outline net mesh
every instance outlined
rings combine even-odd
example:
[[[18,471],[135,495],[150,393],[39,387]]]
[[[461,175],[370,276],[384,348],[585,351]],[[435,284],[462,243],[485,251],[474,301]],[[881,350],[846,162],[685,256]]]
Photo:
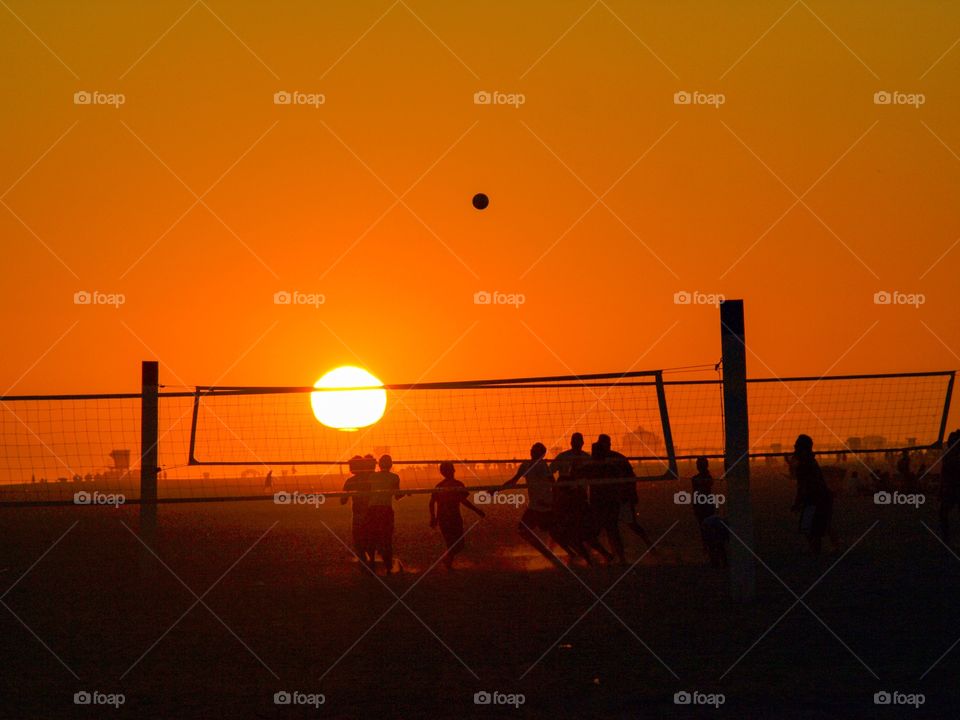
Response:
[[[531,444],[537,440],[556,451],[564,448],[571,432],[579,431],[588,437],[606,433],[621,440],[625,454],[636,457],[666,458],[660,413],[654,382],[643,382],[601,386],[578,384],[531,387],[489,386],[436,390],[386,390],[386,409],[381,421],[352,432],[324,426],[313,414],[311,399],[321,393],[294,392],[241,394],[215,393],[200,396],[196,427],[197,446],[194,457],[199,462],[255,464],[288,463],[342,463],[359,452],[391,453],[397,461],[413,464],[451,459],[463,462],[488,462],[526,458]]]
[[[438,481],[437,462],[449,459],[459,464],[458,477],[470,485],[502,483],[535,442],[544,442],[550,458],[566,447],[572,431],[583,432],[588,446],[601,432],[611,436],[614,448],[633,459],[638,476],[661,477],[671,465],[671,443],[681,477],[692,473],[692,458],[701,454],[721,458],[724,447],[722,385],[715,375],[692,378],[647,371],[593,381],[575,377],[538,382],[494,381],[385,387],[386,409],[379,423],[350,432],[326,427],[314,415],[312,388],[252,388],[163,390],[159,405],[159,497],[167,500],[266,497],[277,491],[330,492],[342,489],[350,456],[392,454],[404,488],[430,488]],[[751,456],[788,453],[798,433],[814,436],[816,451],[851,454],[849,461],[870,462],[895,449],[936,444],[945,416],[952,371],[875,376],[748,380]],[[123,494],[129,501],[139,498],[140,395],[0,397],[0,502],[71,502],[77,493]],[[658,378],[662,378],[663,406],[658,395]]]

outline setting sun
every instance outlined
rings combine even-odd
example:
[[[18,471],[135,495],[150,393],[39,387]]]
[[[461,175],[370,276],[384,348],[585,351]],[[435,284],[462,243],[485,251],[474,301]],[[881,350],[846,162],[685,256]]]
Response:
[[[342,430],[350,431],[376,423],[383,415],[386,405],[386,392],[382,387],[382,382],[366,370],[353,366],[342,366],[327,373],[315,383],[314,388],[324,388],[322,392],[311,392],[311,403],[316,419],[325,426]],[[329,390],[332,388],[353,388],[342,390]]]

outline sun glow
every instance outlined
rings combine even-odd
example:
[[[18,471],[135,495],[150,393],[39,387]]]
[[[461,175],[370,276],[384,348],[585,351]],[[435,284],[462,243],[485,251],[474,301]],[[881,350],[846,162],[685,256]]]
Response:
[[[371,425],[380,420],[384,413],[386,405],[386,392],[382,387],[383,383],[366,370],[353,366],[341,366],[325,374],[314,384],[314,388],[325,388],[322,392],[311,392],[311,404],[316,419],[325,426],[342,430],[350,431]],[[329,388],[352,388],[343,390],[333,390]]]

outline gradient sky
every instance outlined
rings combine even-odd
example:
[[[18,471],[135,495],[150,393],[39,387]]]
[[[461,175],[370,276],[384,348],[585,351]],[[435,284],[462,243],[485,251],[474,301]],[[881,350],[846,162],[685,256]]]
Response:
[[[577,1],[456,3],[416,0],[330,3],[168,2],[6,2],[0,9],[3,107],[0,111],[0,231],[5,278],[0,288],[0,312],[7,337],[0,363],[0,386],[7,393],[136,390],[141,359],[159,359],[166,384],[306,384],[339,363],[363,364],[387,382],[660,368],[715,362],[720,355],[716,308],[674,304],[678,290],[745,298],[751,375],[944,369],[960,366],[960,325],[956,306],[960,229],[960,6],[933,2],[669,2]],[[324,294],[320,308],[274,305],[273,294],[282,290]],[[274,105],[277,90],[324,94],[322,107]],[[524,294],[520,308],[473,304],[480,290]],[[922,107],[874,104],[877,90],[924,94]],[[123,293],[120,308],[74,304],[74,292]],[[877,291],[924,294],[922,307],[875,305]],[[73,104],[77,91],[124,94],[122,107]],[[524,94],[523,106],[473,104],[480,90]],[[677,91],[724,94],[721,107],[674,104]],[[492,199],[487,211],[474,211],[469,198],[482,190]]]

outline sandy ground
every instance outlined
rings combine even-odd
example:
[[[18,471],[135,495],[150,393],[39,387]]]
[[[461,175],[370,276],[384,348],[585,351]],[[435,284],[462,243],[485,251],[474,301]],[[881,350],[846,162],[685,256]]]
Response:
[[[758,597],[750,604],[729,601],[725,573],[705,565],[691,509],[672,503],[678,483],[654,483],[641,487],[641,521],[660,544],[634,567],[556,568],[525,549],[516,537],[517,509],[498,506],[468,534],[468,548],[453,572],[434,564],[444,549],[438,532],[429,529],[425,496],[397,502],[397,549],[405,572],[377,580],[360,568],[348,552],[350,511],[333,502],[317,509],[258,502],[161,506],[157,560],[138,543],[138,508],[2,509],[0,558],[2,699],[0,718],[118,717],[175,718],[370,717],[631,717],[955,717],[960,709],[960,693],[953,679],[960,667],[960,562],[923,525],[937,528],[934,498],[921,507],[874,505],[870,497],[839,497],[835,522],[849,551],[809,557],[797,532],[789,479],[758,476],[753,498],[758,534]],[[925,694],[921,708],[873,705],[875,691]],[[73,694],[84,690],[125,696],[121,708],[74,705]],[[673,694],[684,690],[723,695],[723,706],[676,706]],[[273,704],[277,691],[324,695],[322,706]],[[474,694],[485,691],[525,700],[521,706],[474,704]],[[643,550],[631,545],[631,562]]]

